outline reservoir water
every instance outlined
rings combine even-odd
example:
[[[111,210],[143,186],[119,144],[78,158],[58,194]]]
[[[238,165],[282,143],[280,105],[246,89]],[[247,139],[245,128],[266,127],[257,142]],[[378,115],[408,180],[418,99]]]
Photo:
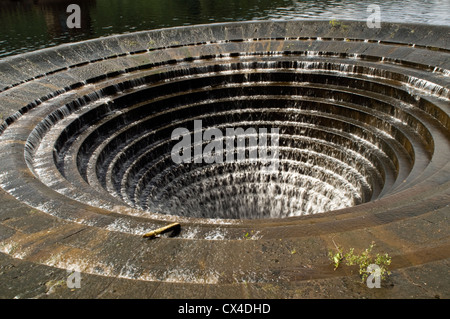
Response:
[[[367,8],[371,5],[378,5],[380,9],[381,21],[392,22],[420,23],[438,25],[450,25],[450,0],[428,0],[424,1],[412,0],[402,1],[398,0],[382,1],[353,0],[347,1],[330,0],[312,1],[282,0],[248,0],[244,1],[232,0],[227,1],[217,0],[64,0],[0,0],[0,58],[64,43],[79,41],[110,35],[177,26],[235,21],[279,19],[283,20],[296,19],[347,20],[367,20],[371,13]],[[66,21],[70,13],[66,12],[67,6],[73,3],[81,6],[81,29],[67,29]]]

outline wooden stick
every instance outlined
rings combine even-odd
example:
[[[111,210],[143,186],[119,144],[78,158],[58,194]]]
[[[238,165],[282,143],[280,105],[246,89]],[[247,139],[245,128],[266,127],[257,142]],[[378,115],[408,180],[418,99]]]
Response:
[[[149,232],[143,235],[144,238],[153,238],[160,234],[169,230],[176,227],[178,227],[181,225],[178,223],[173,223],[168,225],[157,229]]]

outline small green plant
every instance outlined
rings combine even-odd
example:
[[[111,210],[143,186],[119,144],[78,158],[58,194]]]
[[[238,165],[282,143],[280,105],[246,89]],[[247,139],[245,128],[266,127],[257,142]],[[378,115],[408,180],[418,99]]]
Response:
[[[251,240],[255,239],[254,237],[256,234],[254,230],[250,230],[252,231],[246,231],[244,235],[243,236],[244,239]]]
[[[347,31],[349,27],[349,25],[347,25],[342,22],[335,20],[337,19],[333,19],[329,21],[329,26],[330,24],[332,28],[341,28],[345,31]]]
[[[334,270],[336,270],[337,269],[344,258],[342,250],[341,251],[340,247],[336,246],[337,251],[336,253],[332,253],[334,252],[330,250],[328,254],[329,258],[332,262],[334,266]]]
[[[127,39],[123,41],[126,45],[130,47],[137,46],[140,44],[138,42],[134,40]]]
[[[253,231],[249,232],[246,232],[244,236],[244,239],[251,239],[253,234]]]
[[[391,257],[387,254],[379,254],[373,255],[372,251],[375,246],[374,242],[370,243],[372,244],[360,254],[355,254],[354,248],[350,248],[348,252],[344,254],[343,249],[337,245],[333,242],[335,245],[337,252],[329,251],[328,255],[330,260],[334,266],[334,271],[338,268],[343,261],[347,266],[359,265],[359,273],[362,278],[363,283],[365,281],[369,274],[367,271],[369,265],[376,264],[380,269],[380,273],[381,279],[385,279],[391,273],[386,269],[391,263]]]
[[[333,19],[329,21],[329,24],[333,27],[339,26],[340,24],[341,23],[335,20],[337,19]]]

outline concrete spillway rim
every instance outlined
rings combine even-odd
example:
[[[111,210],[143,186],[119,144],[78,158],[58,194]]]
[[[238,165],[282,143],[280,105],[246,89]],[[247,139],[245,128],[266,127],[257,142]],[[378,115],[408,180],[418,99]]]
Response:
[[[56,49],[75,46],[85,43],[93,43],[100,40],[107,40],[113,38],[125,38],[131,36],[142,35],[155,32],[155,33],[170,30],[184,30],[215,27],[229,27],[238,26],[242,24],[246,24],[250,25],[255,23],[260,24],[287,23],[293,22],[312,23],[330,23],[334,20],[321,19],[292,19],[288,20],[278,19],[273,19],[269,20],[251,20],[235,22],[222,22],[201,24],[197,24],[182,26],[177,26],[166,28],[160,28],[131,32],[112,34],[95,38],[72,42],[64,43],[53,46],[5,57],[0,59],[0,62],[10,62],[10,61],[20,57],[26,57],[35,55],[39,55],[46,52],[50,52]],[[386,21],[388,22],[381,22],[381,27],[376,29],[382,29],[391,25],[398,25],[412,29],[424,27],[431,28],[450,28],[448,25],[428,25],[424,23],[399,23]],[[335,20],[338,23],[344,22],[351,23],[361,23],[366,21],[360,20],[343,19],[341,20]],[[398,43],[392,42],[393,46]]]

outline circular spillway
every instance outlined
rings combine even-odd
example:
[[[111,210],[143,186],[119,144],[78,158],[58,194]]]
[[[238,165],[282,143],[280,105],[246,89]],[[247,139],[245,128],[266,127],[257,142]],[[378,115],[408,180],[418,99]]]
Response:
[[[242,239],[242,229],[254,229],[263,238],[328,234],[385,224],[437,210],[448,210],[450,138],[450,70],[448,28],[419,25],[384,24],[382,28],[371,29],[361,22],[332,23],[317,21],[287,21],[219,24],[158,30],[103,38],[46,49],[0,60],[0,99],[4,116],[0,137],[1,187],[15,200],[66,222],[135,235],[169,221],[180,221],[185,227],[180,239]],[[226,225],[226,234],[217,232],[217,225]]]
[[[165,214],[204,218],[277,218],[318,213],[351,206],[378,198],[395,190],[395,180],[406,180],[416,162],[424,168],[432,157],[433,137],[421,119],[421,113],[408,110],[417,102],[407,88],[397,87],[385,81],[399,76],[406,84],[409,78],[397,72],[372,67],[360,57],[353,63],[346,62],[355,55],[307,52],[233,53],[180,59],[164,66],[149,66],[137,72],[127,72],[117,80],[108,79],[99,83],[84,85],[76,90],[80,96],[69,102],[65,101],[56,108],[52,102],[45,102],[46,114],[40,108],[32,111],[19,121],[32,118],[34,129],[26,135],[25,158],[32,173],[48,186],[63,194],[91,203],[97,201],[123,203],[139,210]],[[277,167],[271,171],[262,163],[265,157],[258,157],[262,147],[249,145],[251,137],[260,140],[259,132],[264,128],[270,137],[274,127],[278,134],[278,143],[265,143],[273,154],[277,147]],[[188,143],[183,162],[175,161],[172,154],[179,140],[171,137],[181,127],[190,133],[184,138]],[[205,154],[210,141],[205,138],[212,129],[218,130],[213,142],[220,143],[209,164]],[[236,135],[231,141],[233,148],[227,148],[227,129],[242,130],[243,146]],[[437,96],[447,96],[446,91],[437,87]],[[244,158],[238,160],[238,152],[243,152]],[[55,184],[55,176],[60,177],[60,183]],[[201,156],[194,155],[199,146]],[[259,153],[252,157],[252,149]]]

